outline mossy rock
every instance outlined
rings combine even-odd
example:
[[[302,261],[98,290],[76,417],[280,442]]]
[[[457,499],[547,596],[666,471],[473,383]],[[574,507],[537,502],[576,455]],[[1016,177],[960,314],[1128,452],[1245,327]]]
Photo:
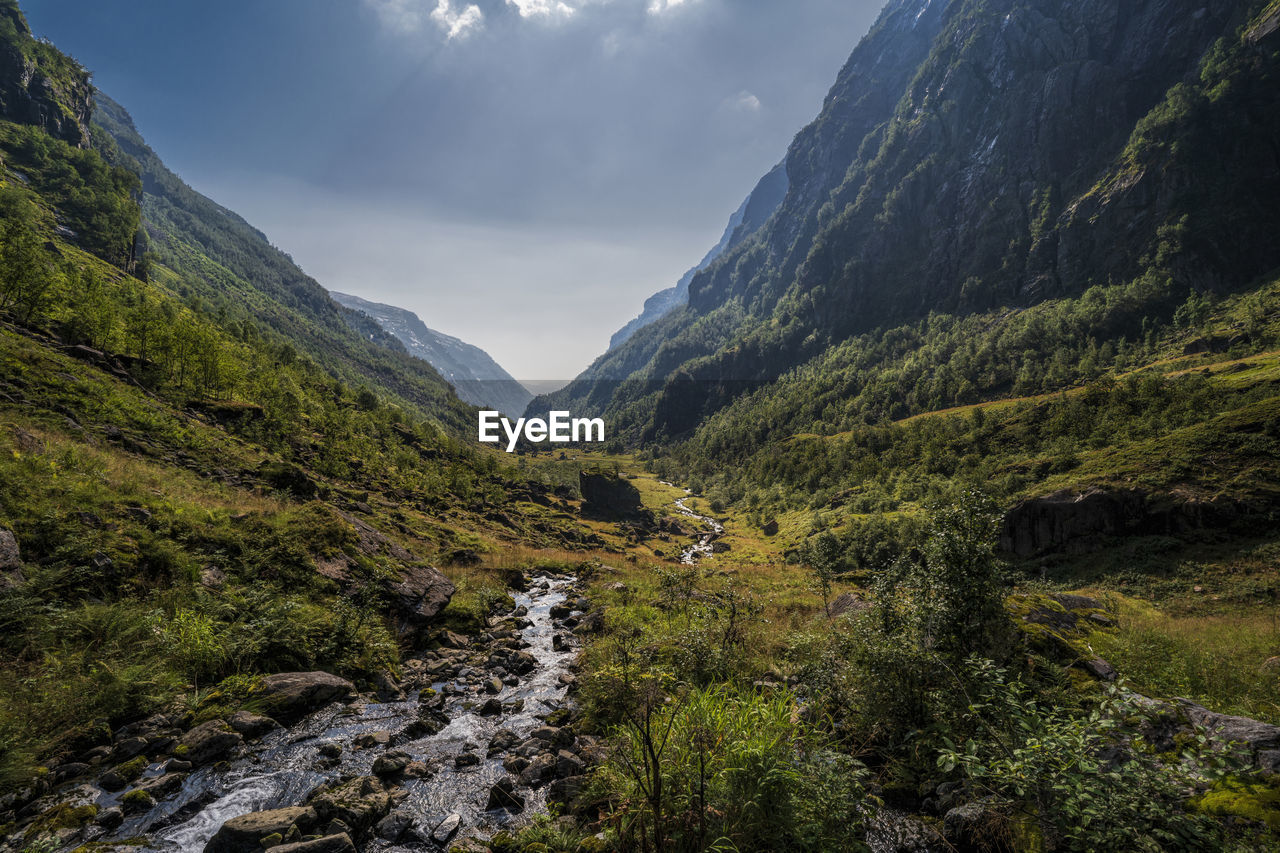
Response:
[[[139,777],[150,763],[145,755],[139,755],[120,764],[113,768],[115,773],[126,783],[131,782]]]
[[[48,810],[41,814],[33,823],[27,837],[64,829],[77,829],[92,821],[98,815],[98,807],[93,804],[72,805],[65,802]]]
[[[1222,817],[1231,816],[1264,824],[1272,830],[1280,830],[1280,777],[1273,777],[1264,782],[1249,782],[1237,779],[1230,779],[1219,782],[1209,791],[1194,801],[1194,806],[1203,813]]]
[[[121,800],[121,804],[127,812],[134,812],[143,811],[152,808],[156,803],[154,797],[147,791],[140,789],[134,789],[124,794]]]

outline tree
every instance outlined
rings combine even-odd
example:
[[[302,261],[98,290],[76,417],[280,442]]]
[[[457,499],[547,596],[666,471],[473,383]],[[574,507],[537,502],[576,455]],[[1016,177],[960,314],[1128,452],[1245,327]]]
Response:
[[[839,576],[843,557],[839,540],[829,532],[824,532],[804,542],[800,550],[800,562],[814,574],[823,602],[825,614],[830,618],[830,598],[833,581]]]

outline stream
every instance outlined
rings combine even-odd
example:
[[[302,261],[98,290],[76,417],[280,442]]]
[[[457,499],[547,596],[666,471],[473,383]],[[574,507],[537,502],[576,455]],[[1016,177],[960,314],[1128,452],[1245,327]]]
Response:
[[[693,565],[703,558],[714,554],[713,542],[724,533],[725,528],[720,522],[711,517],[701,515],[688,508],[685,504],[691,494],[691,489],[685,489],[686,497],[674,501],[674,507],[682,515],[700,522],[708,529],[698,539],[695,543],[683,549],[680,558],[681,563],[687,565]],[[663,480],[664,485],[670,485]]]
[[[485,811],[491,786],[509,773],[503,767],[506,749],[488,758],[485,750],[496,731],[508,729],[524,742],[546,715],[566,705],[566,687],[562,680],[574,657],[569,630],[554,625],[550,609],[566,601],[574,578],[534,577],[529,592],[513,593],[518,608],[528,608],[520,638],[538,665],[513,686],[511,676],[494,697],[504,705],[498,714],[481,715],[479,706],[493,694],[483,686],[492,674],[481,666],[464,665],[449,680],[432,683],[436,696],[415,689],[402,700],[325,707],[291,728],[275,728],[229,765],[199,768],[184,779],[180,790],[146,811],[128,816],[119,827],[95,840],[107,841],[147,836],[150,845],[136,849],[166,853],[201,850],[227,820],[247,813],[300,805],[321,785],[371,773],[375,760],[389,749],[400,749],[433,770],[427,777],[404,781],[405,797],[394,808],[421,828],[410,841],[390,842],[376,838],[361,846],[367,851],[437,851],[442,846],[422,839],[447,820],[460,837],[527,822],[527,816],[545,810],[545,788],[517,788],[526,805],[523,812]],[[406,729],[418,719],[423,707],[438,707],[450,720],[440,731],[414,738]],[[102,810],[120,804],[120,794],[100,790],[96,802]],[[471,766],[455,767],[455,758],[468,751],[478,760]],[[149,766],[144,776],[154,778],[164,774],[162,763]]]

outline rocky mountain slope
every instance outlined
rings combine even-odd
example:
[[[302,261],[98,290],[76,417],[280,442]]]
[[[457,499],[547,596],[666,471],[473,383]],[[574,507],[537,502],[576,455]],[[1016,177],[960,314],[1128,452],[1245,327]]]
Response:
[[[373,318],[381,328],[395,337],[410,354],[431,364],[452,386],[461,399],[482,408],[495,408],[515,418],[521,414],[533,396],[483,350],[459,339],[428,328],[415,313],[401,308],[369,301],[353,295],[330,291],[332,298],[343,306]]]
[[[1276,224],[1275,37],[1258,17],[1265,2],[1213,4],[1159,0],[1117,6],[1085,0],[894,0],[841,70],[818,118],[796,136],[784,161],[790,187],[776,215],[756,234],[691,278],[688,309],[644,329],[611,356],[608,373],[595,364],[568,393],[571,405],[607,412],[636,439],[686,436],[725,404],[859,334],[942,313],[1023,309],[1046,299],[1079,296],[1091,286],[1152,277],[1157,294],[1126,318],[1139,327],[1144,315],[1168,317],[1188,293],[1243,287],[1280,263],[1280,250],[1269,236]]]

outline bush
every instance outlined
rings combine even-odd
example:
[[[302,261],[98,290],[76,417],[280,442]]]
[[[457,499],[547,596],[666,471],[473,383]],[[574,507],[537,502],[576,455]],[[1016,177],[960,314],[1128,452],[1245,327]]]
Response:
[[[618,806],[613,817],[624,848],[652,839],[655,849],[678,851],[729,849],[744,851],[862,850],[863,768],[850,757],[827,749],[818,731],[797,720],[794,701],[788,693],[742,694],[724,686],[710,689],[684,689],[669,698],[651,691],[640,697],[629,719],[614,734],[617,750],[603,772],[613,786]]]

